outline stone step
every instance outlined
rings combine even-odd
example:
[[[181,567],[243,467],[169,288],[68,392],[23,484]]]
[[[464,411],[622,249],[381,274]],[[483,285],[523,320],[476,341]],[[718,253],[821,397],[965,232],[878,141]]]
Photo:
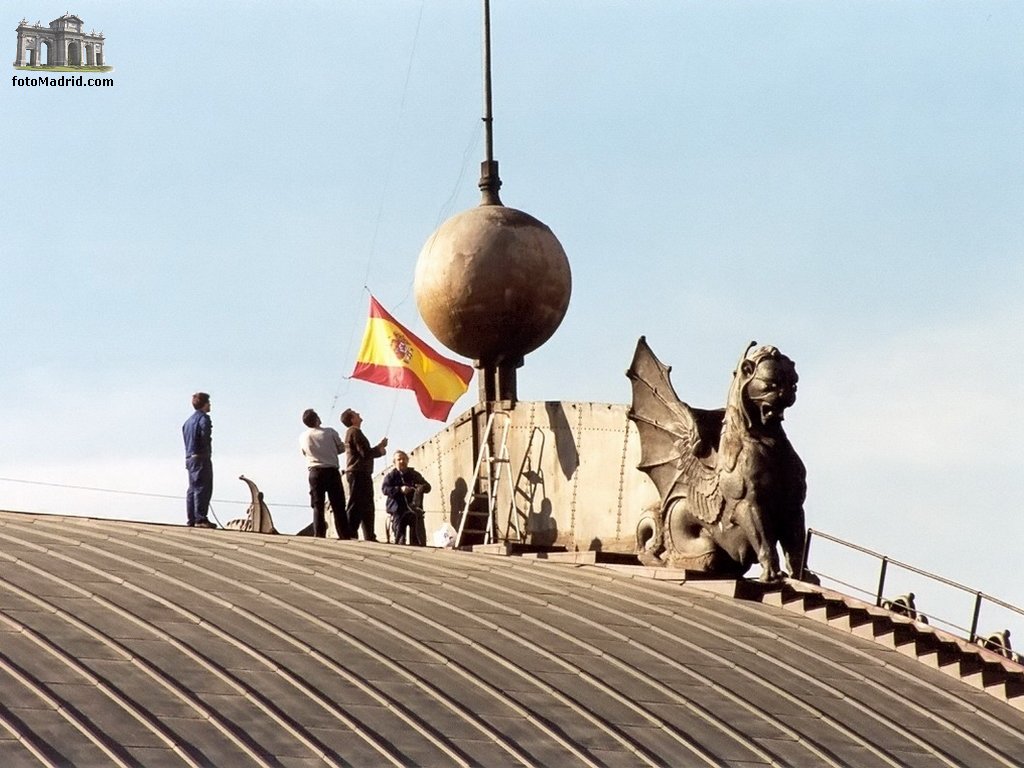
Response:
[[[800,614],[882,644],[982,690],[1024,712],[1024,666],[999,654],[933,627],[926,623],[815,585],[791,580],[778,584],[766,584],[740,579],[733,585],[723,579],[714,583],[714,591],[741,599],[756,601]],[[704,583],[689,582],[695,586],[705,587]]]

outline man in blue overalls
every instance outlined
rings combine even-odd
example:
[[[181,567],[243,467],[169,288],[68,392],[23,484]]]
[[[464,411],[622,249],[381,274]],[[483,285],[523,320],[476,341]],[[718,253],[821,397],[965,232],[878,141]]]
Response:
[[[186,421],[182,427],[189,484],[186,500],[187,518],[187,526],[199,528],[216,528],[208,519],[209,505],[212,497],[213,481],[212,454],[212,424],[209,414],[211,408],[210,395],[203,392],[196,392],[192,397],[194,412]]]

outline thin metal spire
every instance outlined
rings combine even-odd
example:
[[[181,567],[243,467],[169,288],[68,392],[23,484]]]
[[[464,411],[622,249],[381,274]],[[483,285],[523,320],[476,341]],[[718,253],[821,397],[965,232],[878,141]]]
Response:
[[[490,8],[490,0],[483,0],[483,35],[484,113],[483,120],[485,128],[485,159],[481,164],[481,175],[478,185],[482,193],[481,205],[502,205],[498,194],[501,184],[498,171],[498,162],[494,160],[493,147],[493,128],[491,74]]]

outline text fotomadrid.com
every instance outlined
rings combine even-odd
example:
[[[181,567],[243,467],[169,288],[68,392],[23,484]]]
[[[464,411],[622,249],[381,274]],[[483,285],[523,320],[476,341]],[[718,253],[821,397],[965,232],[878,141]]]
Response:
[[[48,75],[37,77],[20,77],[16,75],[12,77],[12,86],[114,86],[114,78],[86,78],[82,75],[74,76],[62,75],[58,77]]]

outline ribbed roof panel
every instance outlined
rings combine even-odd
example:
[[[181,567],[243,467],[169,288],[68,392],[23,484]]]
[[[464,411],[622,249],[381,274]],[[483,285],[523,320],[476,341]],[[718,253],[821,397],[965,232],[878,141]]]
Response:
[[[787,610],[620,570],[430,549],[0,512],[0,762],[7,765],[577,765],[778,765],[939,766],[1024,764],[1024,716],[1019,710],[895,650]]]

